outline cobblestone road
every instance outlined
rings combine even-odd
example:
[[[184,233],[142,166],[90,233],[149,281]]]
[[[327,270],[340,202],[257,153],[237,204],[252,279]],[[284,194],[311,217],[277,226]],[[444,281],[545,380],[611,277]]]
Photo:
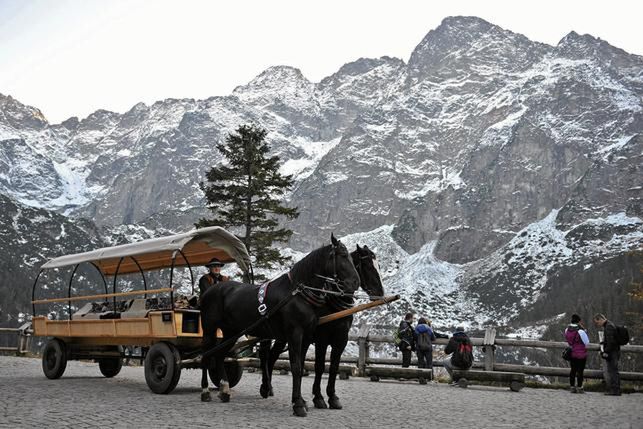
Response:
[[[111,379],[102,378],[95,363],[69,362],[66,372],[60,380],[48,380],[43,376],[39,359],[7,357],[0,357],[0,428],[44,427],[135,427],[140,428],[191,427],[241,427],[264,428],[281,427],[332,428],[418,427],[503,428],[568,428],[591,427],[618,428],[643,428],[643,394],[633,394],[616,397],[606,397],[599,393],[573,395],[566,391],[526,388],[517,394],[501,388],[475,386],[465,389],[443,385],[385,381],[376,383],[356,378],[338,382],[338,393],[344,405],[344,410],[316,410],[310,405],[312,377],[305,377],[303,385],[311,409],[306,419],[292,417],[289,401],[291,381],[289,376],[274,376],[275,397],[263,400],[258,393],[260,374],[246,373],[238,386],[234,387],[231,402],[223,405],[216,398],[210,403],[200,403],[199,375],[197,371],[184,371],[177,388],[171,395],[155,395],[148,390],[141,367],[124,367],[119,375]]]

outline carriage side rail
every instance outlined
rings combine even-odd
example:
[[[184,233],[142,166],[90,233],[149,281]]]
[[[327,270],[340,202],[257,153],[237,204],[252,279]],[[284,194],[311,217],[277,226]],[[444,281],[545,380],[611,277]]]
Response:
[[[80,296],[68,298],[69,297],[61,298],[53,298],[37,300],[32,301],[32,305],[60,302],[76,301],[85,300],[93,300],[101,298],[110,298],[141,295],[154,294],[168,293],[173,292],[173,288],[159,288],[161,289],[142,290],[125,292],[113,293],[99,294]]]

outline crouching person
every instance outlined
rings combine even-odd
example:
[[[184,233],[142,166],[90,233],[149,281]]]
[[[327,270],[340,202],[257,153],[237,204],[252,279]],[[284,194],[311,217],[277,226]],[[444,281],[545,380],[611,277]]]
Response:
[[[472,343],[468,336],[464,331],[464,327],[457,327],[445,349],[445,354],[452,354],[451,357],[444,360],[444,367],[453,379],[453,369],[466,370],[470,369],[473,363]]]

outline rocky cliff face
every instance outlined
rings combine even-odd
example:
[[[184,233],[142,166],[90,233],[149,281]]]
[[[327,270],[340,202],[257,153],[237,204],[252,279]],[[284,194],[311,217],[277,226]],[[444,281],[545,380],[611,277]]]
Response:
[[[240,124],[253,122],[268,129],[273,152],[282,158],[284,170],[297,180],[288,202],[299,207],[302,215],[290,225],[295,231],[290,247],[305,252],[323,243],[331,231],[379,248],[389,288],[406,294],[408,307],[431,312],[439,322],[455,322],[455,317],[481,325],[492,319],[507,324],[530,308],[541,308],[536,318],[554,316],[538,303],[553,292],[550,286],[557,275],[607,264],[625,264],[622,254],[642,248],[641,195],[641,151],[643,123],[643,58],[623,51],[589,35],[568,34],[555,47],[538,43],[477,18],[452,16],[426,35],[406,62],[398,58],[358,59],[317,83],[308,81],[297,68],[273,66],[228,96],[203,100],[167,99],[149,106],[140,103],[124,114],[99,110],[83,120],[72,118],[60,124],[49,124],[38,110],[0,95],[0,193],[11,197],[11,202],[66,215],[58,220],[89,218],[103,229],[107,241],[189,228],[204,212],[199,184],[208,168],[220,160],[214,145]]]

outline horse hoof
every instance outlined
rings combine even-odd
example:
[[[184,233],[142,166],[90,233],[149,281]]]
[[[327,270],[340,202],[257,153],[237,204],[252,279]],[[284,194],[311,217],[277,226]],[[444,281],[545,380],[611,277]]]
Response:
[[[339,410],[343,408],[339,399],[337,396],[334,396],[329,398],[329,408]]]
[[[306,417],[307,415],[307,411],[305,406],[293,406],[293,415],[299,417]]]
[[[314,397],[313,400],[314,407],[320,409],[327,409],[328,407],[323,397],[319,396],[320,397]]]
[[[205,392],[201,393],[201,401],[204,402],[210,402],[211,400],[211,396],[209,391],[207,392]]]
[[[266,387],[262,384],[260,387],[260,394],[262,398],[267,398],[272,395],[270,395],[272,391],[272,389]]]
[[[272,387],[269,389],[268,396],[272,397],[273,396],[274,396],[273,390]]]
[[[221,382],[219,386],[219,393],[218,395],[222,403],[223,402],[229,402],[230,398],[230,390],[229,383],[227,382]]]

